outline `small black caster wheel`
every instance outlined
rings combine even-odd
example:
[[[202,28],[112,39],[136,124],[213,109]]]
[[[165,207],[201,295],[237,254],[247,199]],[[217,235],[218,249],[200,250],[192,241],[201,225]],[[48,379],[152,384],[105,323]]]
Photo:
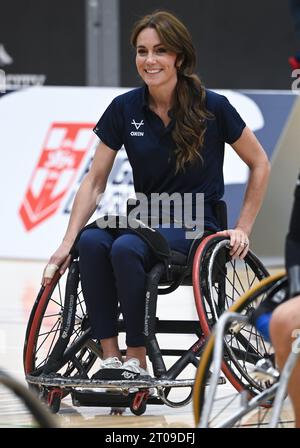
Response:
[[[138,406],[135,405],[135,401],[134,399],[130,406],[130,410],[134,415],[139,416],[145,413],[147,407],[146,400],[142,400],[138,405]]]
[[[63,395],[63,393],[61,389],[53,389],[48,392],[47,401],[48,406],[51,412],[54,414],[58,413],[60,408],[61,402]]]

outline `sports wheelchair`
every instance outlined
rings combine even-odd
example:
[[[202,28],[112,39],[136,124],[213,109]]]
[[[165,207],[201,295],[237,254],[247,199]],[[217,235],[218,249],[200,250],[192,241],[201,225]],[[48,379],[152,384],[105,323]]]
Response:
[[[280,303],[287,293],[288,283],[287,275],[283,272],[264,279],[244,294],[229,310],[224,313],[218,322],[203,352],[196,375],[193,396],[193,403],[195,422],[196,426],[201,428],[216,427],[220,428],[237,427],[293,427],[293,413],[286,397],[289,378],[297,359],[299,350],[292,351],[281,374],[276,369],[273,346],[264,340],[259,334],[254,326],[252,317],[255,309],[265,300],[272,300]],[[235,340],[237,347],[241,338],[248,338],[250,349],[254,343],[259,345],[259,350],[263,355],[264,362],[256,367],[245,358],[244,363],[244,379],[248,375],[248,381],[235,390],[231,387],[221,390],[217,385],[222,360],[231,349],[233,344],[229,347],[229,341]],[[300,345],[300,336],[294,342],[296,349]],[[211,381],[207,387],[207,378]]]
[[[112,407],[112,413],[117,413],[122,409],[129,407],[133,414],[140,415],[145,412],[147,404],[179,407],[188,404],[192,398],[195,370],[198,366],[206,339],[219,317],[241,295],[259,281],[269,275],[264,266],[250,250],[244,260],[232,260],[229,254],[229,240],[211,233],[204,233],[202,239],[194,240],[188,256],[175,252],[169,252],[168,258],[161,258],[148,274],[144,328],[145,343],[148,357],[152,366],[153,376],[118,380],[92,378],[98,358],[102,355],[100,342],[91,338],[91,331],[80,284],[80,274],[76,257],[74,256],[66,279],[57,272],[49,285],[40,289],[32,310],[27,328],[24,349],[24,368],[28,384],[38,392],[41,398],[46,401],[53,412],[58,412],[63,398],[70,394],[74,406],[91,406]],[[171,293],[180,286],[193,286],[194,298],[199,320],[161,320],[156,314],[158,296]],[[245,337],[240,342],[239,350],[234,348],[224,357],[223,370],[228,380],[238,387],[248,381],[248,375],[244,371],[244,360],[248,353],[248,343]],[[165,334],[174,335],[190,335],[195,339],[190,347],[183,349],[161,348],[158,337]],[[226,204],[222,201],[217,201],[215,208],[216,216],[223,229],[227,228]],[[254,363],[262,357],[257,345],[252,349],[249,363]],[[184,387],[184,398],[179,401],[172,396],[171,391]],[[185,369],[193,366],[194,371],[190,378],[182,378]],[[119,333],[125,332],[121,313],[119,319]],[[239,375],[233,370],[233,365],[238,367]],[[166,359],[173,361],[168,368]]]

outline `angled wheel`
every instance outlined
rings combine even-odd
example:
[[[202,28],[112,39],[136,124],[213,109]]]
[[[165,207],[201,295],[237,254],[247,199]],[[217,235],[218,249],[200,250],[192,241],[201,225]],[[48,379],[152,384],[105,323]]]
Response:
[[[193,268],[193,283],[195,300],[201,327],[205,336],[209,337],[213,327],[223,312],[227,310],[244,294],[269,275],[265,267],[250,250],[244,260],[232,260],[230,254],[229,239],[211,235],[200,244],[195,256]],[[258,340],[253,336],[250,343],[247,335],[241,332],[235,336],[229,335],[225,341],[225,354],[222,368],[229,381],[239,390],[245,387],[246,383],[251,385],[251,380],[247,372],[247,366],[255,364],[261,356],[258,346]],[[253,310],[257,303],[253,303],[251,310]]]
[[[57,272],[49,286],[41,288],[33,307],[28,323],[23,353],[24,370],[26,375],[37,375],[44,373],[44,369],[49,360],[58,339],[61,329],[64,306],[66,282],[66,276],[62,277]],[[88,339],[83,337],[87,333],[86,311],[85,304],[82,293],[79,279],[78,288],[75,284],[75,291],[76,307],[74,324],[70,331],[70,337],[64,352],[70,355],[65,357],[55,372],[63,376],[68,377],[78,375],[87,378],[87,374],[93,365],[98,356],[102,355],[100,349]],[[43,398],[48,400],[47,392],[43,389]],[[64,397],[67,393],[64,388]]]
[[[211,427],[244,426],[265,426],[269,419],[269,412],[273,399],[273,394],[268,395],[266,390],[270,387],[270,384],[265,384],[255,380],[250,374],[255,359],[268,358],[274,361],[273,347],[263,339],[251,323],[239,324],[232,322],[225,334],[224,344],[225,362],[225,367],[231,383],[224,386],[218,386],[214,399],[207,426]],[[257,285],[245,293],[229,310],[243,315],[250,316],[252,311],[263,301],[271,295],[284,293],[287,286],[287,280],[284,274],[278,274],[264,279]],[[201,420],[203,408],[209,388],[208,381],[214,367],[212,363],[212,356],[214,348],[215,338],[213,334],[209,339],[200,361],[195,380],[193,399],[193,404],[196,427]],[[241,403],[258,396],[265,391],[267,395],[252,412],[243,416],[241,409]],[[246,347],[245,340],[249,341],[247,346],[251,348],[251,356],[249,356]],[[235,418],[230,419],[235,412]]]

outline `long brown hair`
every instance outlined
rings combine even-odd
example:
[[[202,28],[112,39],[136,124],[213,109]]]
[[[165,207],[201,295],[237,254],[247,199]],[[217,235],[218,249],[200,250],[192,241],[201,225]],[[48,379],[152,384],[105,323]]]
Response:
[[[176,123],[172,132],[172,136],[176,146],[176,174],[180,169],[184,169],[186,163],[191,163],[201,157],[201,150],[203,146],[206,127],[206,119],[210,117],[210,113],[206,110],[205,103],[205,89],[199,77],[195,74],[196,62],[196,53],[192,41],[191,35],[183,23],[171,13],[164,11],[156,11],[153,13],[145,16],[138,21],[135,25],[131,35],[131,43],[136,49],[136,44],[139,33],[146,28],[154,28],[156,31],[163,45],[169,50],[177,54],[177,58],[176,63],[177,67],[178,81],[176,87],[176,92],[174,108],[172,109],[176,118]]]

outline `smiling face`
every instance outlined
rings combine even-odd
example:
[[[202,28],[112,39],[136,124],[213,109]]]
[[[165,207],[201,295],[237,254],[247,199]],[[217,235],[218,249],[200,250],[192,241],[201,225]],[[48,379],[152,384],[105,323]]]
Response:
[[[161,41],[158,34],[154,28],[144,28],[139,34],[136,41],[136,64],[138,72],[141,77],[150,89],[164,86],[174,88],[177,82],[177,76],[176,61],[177,57],[176,53],[169,51]]]

